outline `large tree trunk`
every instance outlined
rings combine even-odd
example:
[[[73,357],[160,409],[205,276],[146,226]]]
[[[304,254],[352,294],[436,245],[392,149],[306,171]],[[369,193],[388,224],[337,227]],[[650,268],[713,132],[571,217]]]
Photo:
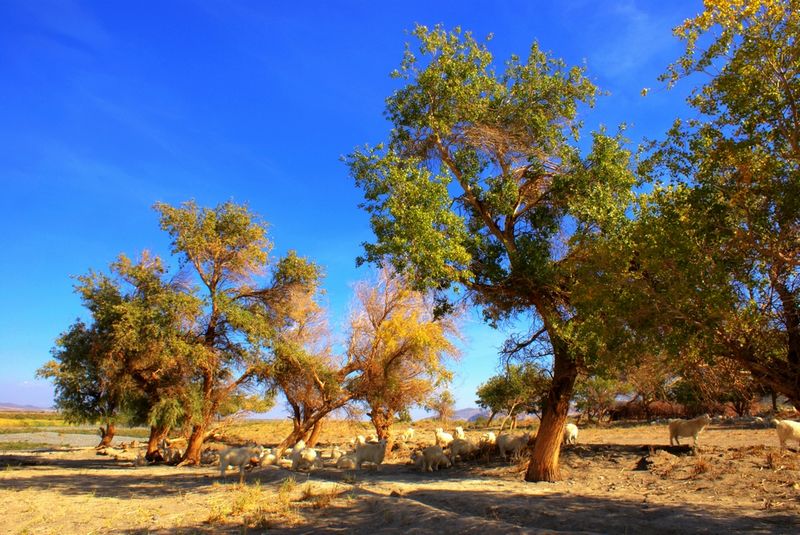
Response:
[[[313,426],[309,437],[306,441],[308,447],[315,447],[318,442],[321,431],[323,426],[323,419],[319,419]]]
[[[548,394],[547,401],[531,457],[525,477],[525,481],[536,482],[542,481],[553,482],[560,480],[559,456],[571,398],[578,371],[576,364],[565,349],[555,349],[553,379]]]
[[[184,465],[199,465],[200,461],[202,448],[205,439],[206,423],[194,425],[188,441],[187,448],[179,464]]]
[[[388,441],[391,426],[393,422],[393,417],[388,411],[380,409],[373,409],[369,414],[371,420],[375,429],[378,439],[387,439]]]
[[[116,429],[114,424],[108,421],[105,428],[101,427],[99,428],[99,432],[101,436],[101,440],[97,447],[100,448],[110,446],[115,434]]]
[[[291,446],[293,447],[295,444],[303,438],[307,431],[303,426],[299,426],[295,425],[293,429],[290,433],[277,447],[278,452],[276,454],[277,458],[281,458],[286,450]]]
[[[159,462],[164,460],[158,448],[158,444],[160,440],[166,437],[169,431],[169,427],[161,427],[151,426],[151,428],[146,451],[145,459],[150,462]]]

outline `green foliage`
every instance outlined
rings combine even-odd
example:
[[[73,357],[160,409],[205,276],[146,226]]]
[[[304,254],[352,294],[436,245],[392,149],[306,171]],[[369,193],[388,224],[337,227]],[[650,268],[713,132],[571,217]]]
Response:
[[[118,387],[108,369],[110,360],[108,334],[98,327],[90,327],[78,321],[57,339],[55,348],[51,352],[54,358],[43,365],[37,372],[38,377],[53,380],[55,389],[55,405],[60,411],[67,422],[76,424],[115,421],[118,417],[125,391]]]
[[[494,376],[481,385],[476,392],[478,397],[477,403],[479,407],[490,410],[494,414],[502,412],[512,417],[525,413],[537,413],[541,411],[543,402],[549,386],[549,378],[542,368],[533,364],[520,365],[510,364],[505,368],[505,373]]]
[[[443,389],[438,392],[430,396],[423,406],[426,411],[433,412],[437,415],[437,418],[440,422],[445,423],[453,417],[454,412],[455,400],[451,392],[447,389]]]
[[[576,384],[574,398],[576,408],[590,420],[601,421],[615,405],[618,395],[630,393],[630,386],[614,378],[606,378],[599,375],[580,379]]]
[[[349,365],[359,372],[349,384],[358,399],[369,407],[373,423],[381,428],[378,433],[385,432],[391,424],[395,414],[416,405],[421,405],[437,387],[450,381],[453,375],[446,365],[459,356],[454,341],[459,335],[455,314],[436,316],[432,299],[425,293],[413,290],[407,280],[386,268],[380,271],[373,280],[364,281],[356,286],[347,352]]]
[[[363,208],[369,212],[377,242],[365,245],[365,260],[392,263],[399,272],[410,275],[418,287],[445,289],[454,284],[468,288],[475,303],[482,305],[488,319],[494,321],[534,310],[547,325],[548,336],[573,336],[562,323],[576,313],[569,306],[574,259],[591,256],[591,242],[598,234],[618,232],[625,223],[625,208],[629,205],[634,178],[628,169],[629,153],[621,147],[621,137],[596,132],[590,153],[582,158],[574,144],[580,125],[576,113],[581,104],[591,105],[599,92],[579,68],[570,68],[533,45],[525,61],[513,56],[498,74],[491,53],[468,32],[418,26],[413,33],[420,43],[416,51],[409,47],[396,76],[407,84],[387,98],[387,114],[393,125],[388,144],[356,150],[347,160],[352,174],[364,194]],[[575,335],[570,344],[582,339]]]
[[[795,0],[765,0],[736,2],[718,0],[706,3],[704,11],[675,30],[686,42],[686,52],[664,76],[672,84],[691,74],[714,72],[690,97],[690,103],[698,112],[693,120],[676,122],[666,141],[651,148],[639,171],[657,184],[652,193],[641,199],[630,247],[638,254],[637,277],[662,316],[651,323],[668,323],[668,338],[692,344],[694,350],[735,360],[760,380],[800,404],[800,310],[798,306],[800,242],[800,149],[796,132],[800,131],[800,64],[797,60],[800,28],[800,4]]]
[[[267,274],[270,243],[266,235],[266,226],[245,207],[229,202],[210,209],[188,202],[176,208],[159,202],[156,207],[182,268],[171,279],[161,260],[145,252],[137,263],[121,255],[107,274],[92,272],[78,278],[76,289],[93,318],[89,325],[78,322],[58,340],[51,360],[38,373],[55,381],[58,405],[72,421],[112,420],[124,409],[131,421],[164,429],[191,424],[190,455],[199,455],[199,445],[211,420],[245,410],[266,410],[272,405],[274,390],[259,391],[270,371],[280,328],[293,320],[296,289],[317,281],[319,268],[292,252],[276,263],[269,286],[261,282]]]

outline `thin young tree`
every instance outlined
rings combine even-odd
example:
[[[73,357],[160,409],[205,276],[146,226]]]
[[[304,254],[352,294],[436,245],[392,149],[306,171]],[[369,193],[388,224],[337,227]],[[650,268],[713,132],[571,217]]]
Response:
[[[81,321],[77,321],[57,339],[55,347],[51,351],[53,358],[36,371],[38,377],[52,380],[55,388],[55,405],[68,423],[101,423],[100,432],[101,440],[97,447],[110,445],[115,434],[116,426],[121,418],[126,386],[115,379],[107,334],[99,324],[87,325]]]
[[[365,246],[367,260],[390,263],[419,286],[444,291],[453,286],[464,287],[472,302],[482,307],[488,320],[494,323],[510,318],[528,322],[529,330],[512,344],[518,352],[541,344],[552,369],[552,381],[539,433],[526,475],[528,481],[554,481],[560,478],[558,460],[571,394],[579,371],[590,365],[602,351],[602,338],[576,335],[577,329],[601,324],[589,321],[570,297],[578,282],[572,265],[578,260],[591,261],[591,248],[585,246],[600,234],[616,233],[624,222],[634,180],[628,168],[630,156],[617,138],[597,132],[585,157],[577,147],[579,105],[591,105],[599,91],[578,67],[568,67],[533,44],[525,61],[514,55],[499,71],[487,46],[476,41],[470,33],[418,26],[413,32],[420,45],[415,51],[408,46],[399,70],[393,74],[405,84],[387,99],[386,114],[392,124],[387,144],[355,151],[348,160],[352,176],[363,190],[376,241]]]
[[[533,363],[517,364],[509,363],[502,374],[496,375],[490,378],[477,389],[477,405],[490,411],[490,417],[487,423],[487,428],[498,413],[505,413],[504,417],[500,427],[501,432],[509,421],[514,422],[520,413],[538,411],[542,399],[546,396],[549,385],[549,378],[541,368]]]
[[[187,361],[193,372],[188,389],[189,393],[185,407],[191,429],[182,463],[199,464],[202,445],[211,424],[225,402],[242,390],[246,391],[259,381],[263,381],[272,358],[271,349],[275,332],[276,311],[272,308],[286,290],[297,283],[291,276],[274,280],[272,286],[264,283],[268,266],[268,253],[271,247],[264,224],[243,205],[227,202],[212,208],[201,208],[191,201],[176,207],[161,203],[154,205],[161,218],[161,227],[171,238],[173,253],[178,255],[183,266],[191,269],[198,287],[197,294],[202,300],[202,315],[186,329],[193,345]]]
[[[275,285],[288,288],[273,306],[280,314],[277,323],[274,347],[274,361],[268,372],[270,381],[285,397],[293,424],[292,432],[278,445],[281,451],[302,439],[310,446],[316,444],[325,416],[344,406],[355,396],[349,384],[356,366],[334,353],[325,311],[320,304],[322,271],[316,264],[291,253],[280,262],[276,271]],[[289,286],[283,283],[284,278],[303,282]]]
[[[380,439],[390,439],[390,429],[398,414],[415,406],[421,406],[438,386],[450,380],[452,375],[447,367],[448,361],[458,357],[458,350],[454,342],[459,336],[455,314],[436,317],[432,299],[421,292],[413,290],[408,282],[387,267],[379,270],[374,280],[363,281],[356,286],[347,353],[349,359],[359,371],[351,386],[368,409],[368,414]]]

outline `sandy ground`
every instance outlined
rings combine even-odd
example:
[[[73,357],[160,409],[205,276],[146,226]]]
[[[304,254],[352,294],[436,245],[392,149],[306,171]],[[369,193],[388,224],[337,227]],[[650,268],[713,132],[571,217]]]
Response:
[[[217,468],[135,467],[131,462],[98,455],[90,448],[58,448],[33,452],[0,452],[0,497],[6,511],[0,517],[0,533],[237,533],[246,532],[329,533],[494,533],[800,533],[800,453],[791,450],[780,456],[774,429],[711,426],[702,434],[698,454],[673,448],[674,455],[661,449],[668,443],[666,425],[582,430],[576,446],[566,446],[562,454],[563,481],[555,484],[522,482],[522,466],[494,459],[461,463],[456,468],[421,474],[408,464],[406,453],[389,460],[380,470],[344,471],[329,467],[306,474],[272,466],[252,469],[241,487],[235,474],[220,480]]]

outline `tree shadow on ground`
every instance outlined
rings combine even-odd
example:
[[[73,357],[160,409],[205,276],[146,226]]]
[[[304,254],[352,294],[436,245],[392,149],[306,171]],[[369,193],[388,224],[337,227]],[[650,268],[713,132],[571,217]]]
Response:
[[[400,495],[383,495],[361,488],[325,508],[303,510],[304,520],[301,525],[290,527],[273,526],[269,529],[247,528],[248,533],[275,532],[297,534],[313,533],[392,534],[412,535],[425,533],[508,534],[642,533],[667,534],[719,533],[794,534],[800,530],[800,519],[792,514],[731,515],[729,509],[719,514],[690,504],[656,505],[627,500],[581,496],[559,493],[536,495],[515,492],[443,490],[419,490]],[[172,529],[146,532],[175,534],[204,532],[223,533],[241,532],[243,526],[199,524]],[[144,530],[129,530],[121,533],[144,533]]]

